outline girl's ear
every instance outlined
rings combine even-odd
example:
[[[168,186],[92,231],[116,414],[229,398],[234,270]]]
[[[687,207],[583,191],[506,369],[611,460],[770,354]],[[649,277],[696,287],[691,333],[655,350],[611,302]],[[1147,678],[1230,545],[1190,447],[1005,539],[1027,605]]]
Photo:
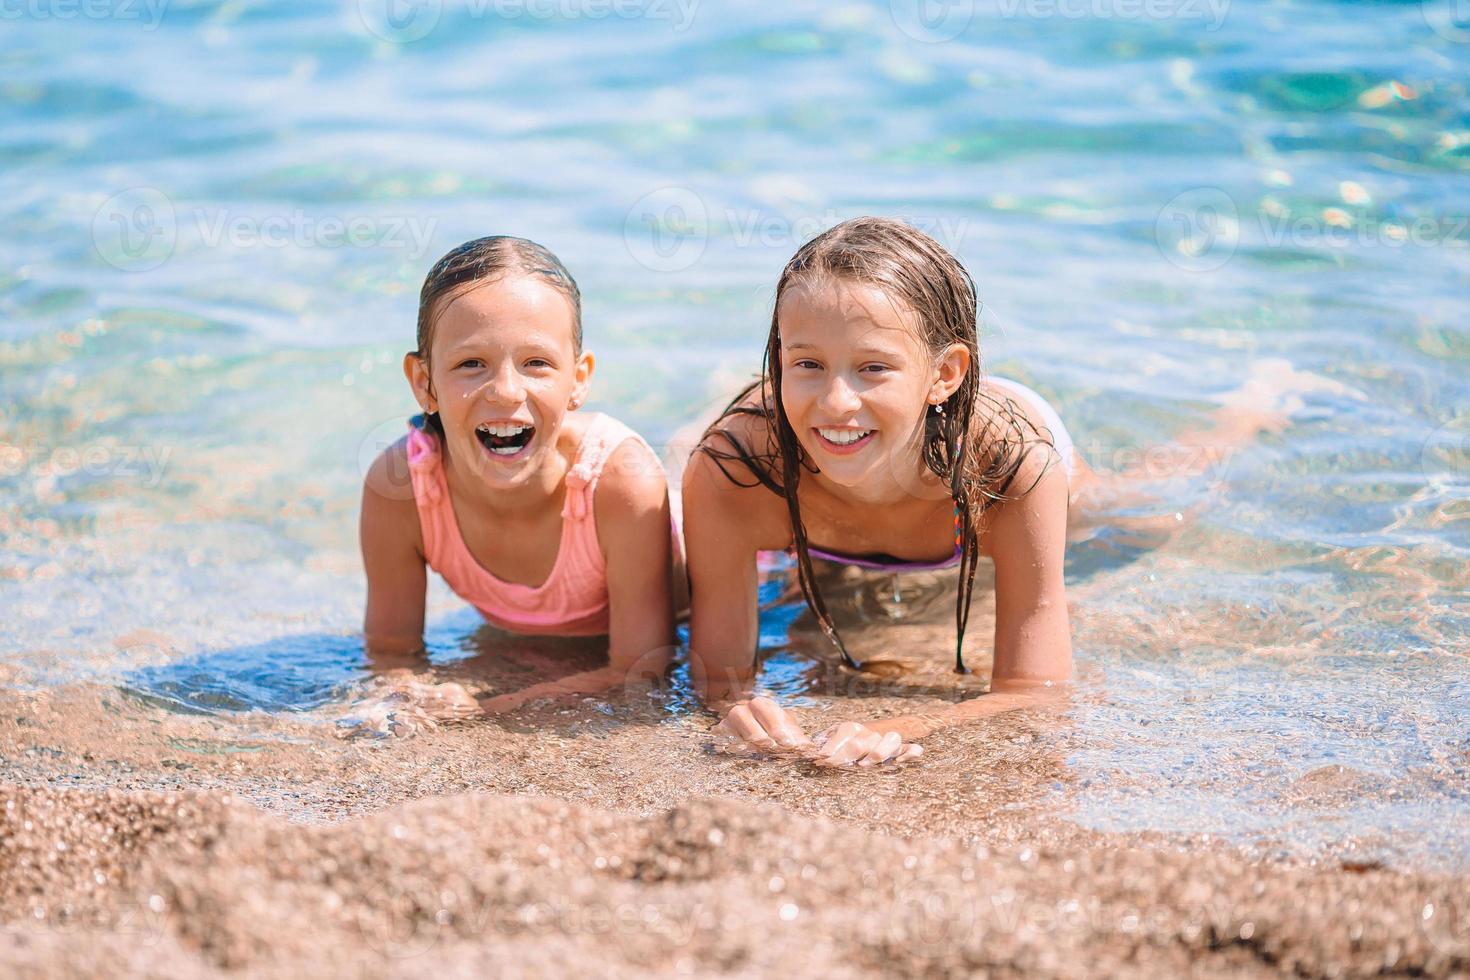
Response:
[[[958,390],[972,365],[971,352],[966,345],[956,343],[951,345],[943,351],[936,365],[936,377],[931,387],[929,398],[931,404],[942,404]]]
[[[590,390],[590,382],[594,371],[595,363],[594,355],[589,351],[584,350],[577,360],[574,370],[574,384],[568,406],[569,410],[575,410],[581,407],[587,400]]]
[[[423,412],[428,413],[437,412],[437,400],[433,393],[427,360],[415,352],[409,352],[404,356],[403,369],[406,377],[411,386],[416,400]]]

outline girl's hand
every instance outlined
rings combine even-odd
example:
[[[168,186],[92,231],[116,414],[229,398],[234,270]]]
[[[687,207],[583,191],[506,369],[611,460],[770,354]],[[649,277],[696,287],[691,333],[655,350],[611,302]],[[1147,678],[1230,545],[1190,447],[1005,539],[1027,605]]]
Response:
[[[337,722],[340,737],[385,736],[408,737],[480,716],[480,704],[463,686],[455,682],[438,683],[423,680],[406,670],[395,670],[376,678],[373,692],[350,706],[350,714]]]
[[[804,733],[787,712],[768,698],[758,697],[751,700],[737,703],[713,730],[719,746],[726,751],[737,750],[750,746],[765,751],[812,749],[813,741]]]
[[[526,703],[527,699],[518,692],[513,692],[483,699],[479,701],[482,712],[486,715],[494,715],[514,710]]]
[[[749,747],[768,752],[783,752],[810,759],[818,765],[832,767],[853,764],[865,767],[889,761],[904,761],[922,755],[922,747],[911,743],[906,744],[896,732],[881,734],[857,722],[845,722],[827,731],[814,741],[807,736],[786,711],[768,698],[759,697],[736,705],[713,730],[720,748],[726,751],[739,751]]]
[[[904,743],[897,732],[879,733],[858,722],[844,722],[822,733],[817,740],[818,747],[813,759],[817,765],[831,767],[854,764],[863,768],[889,761],[900,762],[919,757],[923,751],[921,746],[913,743]]]

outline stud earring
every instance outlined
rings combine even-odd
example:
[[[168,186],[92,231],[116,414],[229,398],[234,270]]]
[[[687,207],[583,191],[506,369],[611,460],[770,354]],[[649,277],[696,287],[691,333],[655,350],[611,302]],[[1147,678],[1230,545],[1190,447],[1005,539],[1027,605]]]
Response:
[[[934,404],[935,413],[940,416],[944,416],[944,407],[942,403]]]

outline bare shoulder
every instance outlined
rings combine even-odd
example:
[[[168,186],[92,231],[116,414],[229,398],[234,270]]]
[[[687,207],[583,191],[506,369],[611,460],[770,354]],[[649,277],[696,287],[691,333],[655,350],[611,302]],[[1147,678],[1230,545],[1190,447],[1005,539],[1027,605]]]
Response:
[[[978,399],[971,431],[973,436],[987,441],[981,463],[982,469],[989,469],[1004,460],[1007,468],[1013,465],[1017,468],[1006,492],[1009,497],[1020,497],[1043,483],[1060,482],[1065,502],[1068,479],[1064,462],[1048,438],[1050,431],[1045,417],[1036,405],[1011,391],[996,393],[1008,410],[1003,413],[996,402],[984,397]]]
[[[600,515],[606,512],[611,516],[630,516],[660,510],[664,504],[668,494],[667,480],[662,464],[651,448],[640,439],[629,437],[616,446],[608,458],[596,485],[595,507]]]
[[[713,427],[690,458],[683,477],[683,502],[686,537],[697,537],[704,528],[715,530],[722,539],[739,538],[754,550],[782,550],[793,540],[786,500],[764,484],[749,463],[742,460],[736,451],[737,447],[749,452],[764,453],[768,429],[760,417],[744,415],[727,417],[716,431]]]
[[[420,540],[419,521],[407,456],[407,435],[389,446],[374,459],[365,476],[362,503],[362,534],[386,538],[411,539],[417,547]]]

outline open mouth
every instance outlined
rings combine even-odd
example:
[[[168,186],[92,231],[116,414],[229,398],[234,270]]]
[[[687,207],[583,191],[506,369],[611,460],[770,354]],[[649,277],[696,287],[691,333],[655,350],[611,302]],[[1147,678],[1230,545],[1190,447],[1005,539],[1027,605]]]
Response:
[[[840,455],[858,451],[870,441],[876,430],[868,429],[818,427],[813,429],[820,442],[827,451]]]
[[[535,431],[533,426],[517,423],[485,423],[476,427],[475,434],[487,451],[493,455],[504,458],[514,457],[523,452],[533,439]]]

